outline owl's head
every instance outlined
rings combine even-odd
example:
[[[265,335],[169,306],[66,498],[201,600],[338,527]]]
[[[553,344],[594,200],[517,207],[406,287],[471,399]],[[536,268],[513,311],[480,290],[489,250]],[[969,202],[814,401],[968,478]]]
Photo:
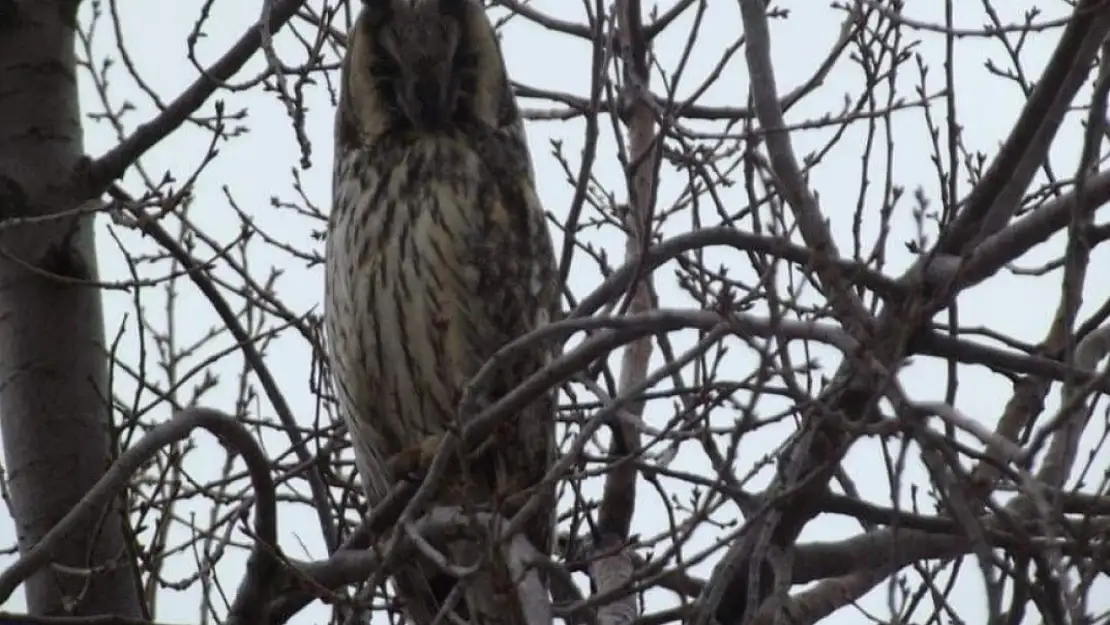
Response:
[[[516,123],[519,117],[512,95],[495,32],[478,0],[364,0],[362,10],[350,34],[344,68],[343,99],[340,112],[350,130],[364,143],[392,130],[410,130],[429,133],[446,132],[475,125],[497,129]]]

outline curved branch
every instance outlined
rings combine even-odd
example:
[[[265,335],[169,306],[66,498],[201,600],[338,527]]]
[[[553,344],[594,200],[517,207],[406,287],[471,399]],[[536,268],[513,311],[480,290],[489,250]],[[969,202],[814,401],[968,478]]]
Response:
[[[688,251],[713,246],[727,246],[738,250],[766,254],[800,265],[811,265],[817,263],[818,255],[809,247],[792,244],[780,237],[762,236],[726,227],[714,227],[701,229],[675,236],[653,245],[639,257],[629,259],[620,267],[614,271],[592,292],[581,300],[576,308],[567,317],[576,318],[591,314],[628,288],[629,283],[639,271],[650,272],[667,262]],[[854,285],[866,287],[884,298],[899,297],[908,291],[898,281],[855,261],[839,259],[830,259],[844,278]]]
[[[497,355],[513,351],[531,342],[545,339],[556,332],[569,334],[584,327],[613,328],[595,333],[572,350],[561,355],[469,421],[462,431],[462,437],[469,449],[483,441],[499,419],[524,407],[540,394],[571,378],[597,359],[630,342],[649,335],[688,329],[711,330],[722,325],[740,336],[779,336],[788,340],[801,339],[816,340],[834,346],[848,357],[857,349],[858,343],[843,330],[825,324],[784,320],[773,322],[754,315],[735,313],[726,315],[704,310],[658,309],[652,311],[623,317],[605,317],[582,320],[574,319],[556,323],[525,336],[499,350]],[[472,387],[482,382],[492,368],[483,367],[466,387]],[[459,403],[465,408],[470,402],[464,400]]]
[[[334,550],[337,542],[337,530],[331,514],[329,498],[321,471],[310,452],[292,411],[282,392],[250,336],[231,307],[193,256],[178,243],[157,221],[153,219],[121,191],[114,189],[117,200],[134,217],[139,230],[151,237],[160,245],[186,270],[191,280],[215,311],[236,342],[251,370],[259,380],[266,398],[270,403],[282,426],[299,461],[309,468],[305,473],[325,542],[330,550]]]
[[[548,561],[520,532],[513,533],[510,522],[497,514],[486,512],[468,512],[456,507],[437,505],[410,523],[411,529],[428,542],[435,543],[479,530],[485,536],[498,538],[500,552],[512,574],[523,606],[529,615],[529,623],[552,623],[553,608],[537,571],[550,568]],[[416,548],[411,539],[401,538],[385,549],[343,548],[321,562],[289,562],[301,585],[321,589],[333,589],[346,584],[362,582],[413,554]],[[269,620],[257,622],[275,625],[285,622],[308,602],[303,592],[295,592],[276,599],[268,612]]]
[[[215,410],[197,407],[181,410],[170,420],[155,427],[136,444],[122,453],[103,476],[81,501],[46,534],[41,541],[0,574],[0,603],[5,602],[24,580],[49,562],[63,539],[98,513],[109,500],[117,496],[131,478],[164,447],[187,438],[196,428],[203,428],[213,434],[228,451],[238,453],[246,463],[256,501],[256,510],[254,528],[255,540],[267,549],[277,550],[276,539],[277,525],[275,488],[267,457],[248,430],[232,417]],[[269,573],[276,571],[277,561],[270,557]]]

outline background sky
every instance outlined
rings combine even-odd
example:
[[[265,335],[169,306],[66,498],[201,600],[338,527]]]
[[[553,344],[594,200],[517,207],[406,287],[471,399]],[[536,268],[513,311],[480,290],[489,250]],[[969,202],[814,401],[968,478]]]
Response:
[[[282,103],[262,87],[217,94],[199,113],[212,116],[218,98],[245,133],[218,145],[220,155],[198,175],[188,219],[217,244],[228,244],[240,234],[241,222],[232,205],[247,214],[258,230],[244,257],[259,282],[278,269],[273,291],[295,313],[319,312],[323,293],[322,271],[282,247],[322,251],[322,219],[273,206],[272,198],[304,206],[294,186],[298,178],[306,199],[326,214],[330,199],[332,105],[325,82],[305,86],[305,132],[312,145],[311,168],[302,168],[299,144]],[[116,0],[120,22],[101,16],[90,44],[94,67],[110,57],[108,108],[128,107],[122,132],[132,131],[197,77],[195,62],[209,66],[257,20],[260,2]],[[941,206],[925,114],[919,106],[893,114],[889,130],[894,149],[889,163],[880,150],[866,166],[861,158],[867,126],[851,125],[808,176],[844,255],[851,255],[854,210],[861,197],[865,207],[861,238],[869,244],[879,231],[886,168],[909,195],[919,188],[937,211]],[[159,345],[153,333],[172,328],[180,348],[210,335],[219,320],[190,282],[178,281],[172,315],[166,313],[167,291],[159,288],[105,293],[108,338],[120,335],[120,358],[136,365],[147,355],[147,375],[163,381],[179,375],[156,366]],[[999,41],[968,36],[956,41],[957,112],[967,150],[992,156],[1019,113],[1025,97],[1015,85],[990,74],[984,63],[1013,67]],[[1059,271],[1036,277],[1003,273],[960,296],[960,322],[1034,343],[1044,336],[1058,302]],[[503,29],[503,49],[513,78],[530,86],[585,96],[589,86],[590,48],[517,18]],[[742,32],[737,3],[714,0],[708,6],[677,94],[690,95],[713,72],[721,75],[698,102],[710,106],[745,106],[749,87],[742,47],[722,68],[715,67]],[[837,38],[843,12],[809,0],[774,1],[791,16],[771,21],[772,51],[780,94],[789,92],[812,76]],[[527,129],[545,207],[562,220],[574,190],[554,153],[555,141],[577,171],[584,124],[573,121],[530,121]],[[310,386],[312,359],[308,343],[294,331],[283,331],[267,345],[266,360],[296,414],[309,426],[320,412]],[[913,101],[944,87],[944,38],[937,33],[905,28],[902,36],[918,59],[902,65],[893,83],[895,98]],[[200,164],[212,138],[205,130],[188,123],[141,159],[142,168],[153,180],[171,172],[177,189]],[[859,64],[843,57],[819,89],[786,113],[787,124],[800,124],[836,113],[861,93],[865,78]],[[236,406],[243,361],[225,332],[181,359],[190,366],[220,355],[210,368],[219,383],[203,395],[202,403],[232,412]],[[1010,381],[977,367],[962,367],[958,407],[991,429],[1011,392]],[[126,258],[155,252],[153,243],[103,218],[98,225],[102,280],[128,280],[132,270]],[[890,487],[879,442],[865,439],[852,450],[844,464],[865,499],[890,506]],[[314,516],[305,507],[288,505],[278,522],[282,547],[293,558],[319,559],[326,554]],[[943,399],[946,365],[918,357],[899,377],[912,399]],[[619,203],[627,198],[611,125],[604,119],[594,178]],[[903,244],[917,232],[907,200],[895,212],[884,272],[896,278],[913,261]],[[680,60],[695,20],[690,10],[656,39],[654,53],[669,76]],[[744,438],[736,472],[743,476],[794,428],[789,422]],[[980,622],[986,608],[976,566],[966,566],[952,600],[967,621]],[[1065,179],[1073,173],[1083,131],[1075,114],[1062,126],[1053,150],[1054,168]],[[225,457],[203,433],[187,460],[191,475],[201,482],[219,477]],[[162,622],[196,622],[197,589],[163,592],[157,610]],[[1037,77],[1060,34],[1058,28],[1030,35],[1018,55],[1027,76]],[[852,519],[823,515],[805,529],[801,542],[844,538],[862,531]],[[643,485],[634,531],[648,537],[664,528],[658,494]],[[211,503],[197,495],[178,506],[178,543],[206,524]],[[86,122],[86,151],[100,155],[118,142],[120,129],[90,116]],[[655,274],[656,287],[664,307],[691,306],[669,264]],[[707,205],[675,216],[661,231],[667,236],[721,221]],[[532,8],[568,21],[585,21],[582,3],[564,0],[533,0]],[[603,227],[585,236],[618,265],[625,242],[613,227]],[[582,257],[572,268],[571,287],[581,297],[601,281],[596,265]],[[798,157],[825,149],[834,129],[796,131],[793,140]],[[668,206],[684,190],[685,174],[665,164],[660,177],[660,206]],[[941,2],[907,1],[903,13],[914,22],[944,23]],[[721,368],[741,380],[757,361],[738,339]],[[956,27],[974,30],[988,21],[981,2],[956,2]],[[752,279],[746,260],[739,252],[712,250],[705,264],[729,266],[734,276]],[[1096,269],[1089,280],[1082,319],[1110,295],[1110,285]],[[145,406],[156,399],[121,372],[116,377],[116,395]],[[81,79],[83,110],[90,115],[105,110],[104,98],[84,70]],[[233,593],[243,558],[232,552],[217,567],[226,593]],[[304,62],[303,49],[288,32],[277,37],[277,51],[288,66]],[[1017,23],[1034,2],[1006,0],[993,7],[1003,24]],[[704,474],[709,466],[699,451],[683,448],[671,467]],[[1021,260],[1021,267],[1034,268],[1060,255],[1059,236]],[[195,572],[195,553],[177,554],[165,574],[180,581]],[[671,399],[648,403],[647,422],[660,428],[674,412]],[[862,605],[886,619],[887,587],[878,587]],[[226,294],[238,308],[242,300],[232,292],[243,284],[218,260],[216,275],[227,279]],[[742,185],[717,190],[726,204],[738,211],[746,202]],[[231,81],[242,86],[259,75],[265,61],[258,55]],[[1065,3],[1042,0],[1039,23],[1067,14]],[[818,347],[810,352],[830,375],[839,361],[838,353]],[[186,44],[203,8],[209,13],[191,61]],[[911,484],[925,485],[925,475],[915,459],[900,490],[908,498]],[[1106,430],[1097,413],[1083,440],[1089,450]],[[169,266],[162,262],[133,266],[144,278],[166,275]],[[268,430],[262,441],[275,456],[288,447],[284,438]],[[706,528],[684,548],[690,554],[707,545],[717,530]],[[703,133],[738,132],[714,121],[687,125]],[[84,2],[81,23],[90,25],[96,8],[107,11],[108,3]],[[176,398],[187,404],[200,376],[183,381]],[[859,614],[851,607],[833,616],[832,623],[858,622]],[[132,169],[122,186],[141,194],[142,178]],[[698,335],[682,331],[671,338],[679,352]],[[273,418],[267,401],[249,402],[252,414]],[[765,467],[747,486],[754,491],[767,483],[772,471]],[[192,237],[197,258],[215,255],[202,239]],[[323,613],[317,604],[294,622],[314,623]],[[929,110],[936,124],[948,113],[939,98]],[[1097,480],[1108,465],[1099,453],[1089,481]],[[648,610],[669,604],[671,596],[649,596]],[[1091,262],[1108,267],[1110,254],[1096,249]],[[521,99],[525,109],[549,108],[548,102]],[[0,514],[0,535],[12,535],[11,521]],[[1110,607],[1106,595],[1092,599],[1092,610]],[[769,400],[758,409],[767,414],[784,407]],[[150,329],[140,330],[136,307],[145,313]],[[169,416],[168,408],[149,416],[154,423]],[[670,482],[680,499],[690,487]],[[961,198],[969,189],[965,173],[960,178]],[[722,410],[719,426],[737,417]],[[737,512],[725,507],[715,517],[724,519]],[[714,560],[693,570],[705,576]],[[260,322],[275,329],[280,322],[272,318]],[[141,83],[123,70],[131,64]],[[863,172],[871,184],[860,192]],[[891,86],[877,91],[884,101]],[[123,40],[127,57],[116,47]]]

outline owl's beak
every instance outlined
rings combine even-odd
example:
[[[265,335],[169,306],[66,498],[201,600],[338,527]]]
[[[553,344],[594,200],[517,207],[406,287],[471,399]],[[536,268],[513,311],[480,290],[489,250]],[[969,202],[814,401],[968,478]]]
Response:
[[[446,88],[443,81],[430,76],[419,77],[415,82],[413,93],[415,110],[419,111],[417,123],[429,130],[443,130],[450,124],[452,113]]]

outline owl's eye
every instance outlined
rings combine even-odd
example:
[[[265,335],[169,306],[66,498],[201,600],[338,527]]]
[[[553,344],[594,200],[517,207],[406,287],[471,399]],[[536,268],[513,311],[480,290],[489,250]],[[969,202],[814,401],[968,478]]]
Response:
[[[400,73],[397,64],[385,58],[382,58],[371,64],[370,71],[376,82],[380,83],[389,82],[396,80]]]
[[[392,0],[362,0],[367,11],[366,15],[370,24],[375,25],[381,24],[392,12]]]
[[[385,107],[392,112],[398,111],[396,84],[400,76],[400,69],[398,65],[382,46],[378,46],[377,53],[368,70],[378,90],[382,96],[382,102]]]
[[[454,68],[457,72],[459,71],[466,72],[475,70],[477,65],[477,55],[469,51],[460,49],[454,56],[453,61]]]
[[[478,76],[477,65],[477,56],[471,52],[459,51],[453,59],[453,75],[457,91],[456,92],[459,98],[464,100],[474,96],[477,89]]]

